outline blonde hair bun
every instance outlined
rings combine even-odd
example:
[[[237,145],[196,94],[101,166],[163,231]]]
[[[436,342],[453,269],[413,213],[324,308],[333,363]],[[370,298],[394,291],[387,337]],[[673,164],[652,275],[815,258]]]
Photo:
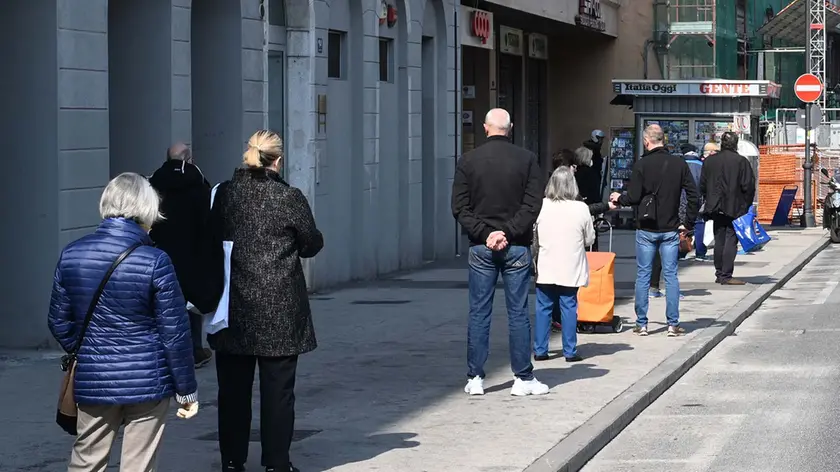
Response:
[[[283,146],[282,139],[274,132],[267,130],[260,130],[253,134],[248,141],[248,147],[243,155],[243,162],[246,166],[253,167],[268,167],[275,161],[283,157]]]

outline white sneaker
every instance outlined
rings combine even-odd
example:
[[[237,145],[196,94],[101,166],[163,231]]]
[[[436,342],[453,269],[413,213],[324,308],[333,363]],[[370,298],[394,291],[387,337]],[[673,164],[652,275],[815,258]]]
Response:
[[[472,395],[484,395],[484,385],[483,387],[484,379],[477,376],[469,379],[464,389],[465,393]]]
[[[539,382],[536,378],[526,381],[516,378],[511,389],[511,395],[516,396],[539,395],[547,394],[549,391],[549,387],[545,384]]]

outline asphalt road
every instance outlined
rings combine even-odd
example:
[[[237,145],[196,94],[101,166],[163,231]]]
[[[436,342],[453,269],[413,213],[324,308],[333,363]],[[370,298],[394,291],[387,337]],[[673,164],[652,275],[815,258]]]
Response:
[[[840,288],[840,246],[830,246],[768,300],[729,337],[720,344],[646,410],[583,468],[582,472],[840,472]]]

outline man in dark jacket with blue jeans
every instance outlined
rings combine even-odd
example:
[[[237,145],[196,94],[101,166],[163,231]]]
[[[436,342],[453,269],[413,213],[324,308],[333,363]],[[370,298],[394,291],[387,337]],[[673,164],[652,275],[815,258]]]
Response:
[[[645,152],[641,158],[634,166],[626,195],[613,194],[611,200],[623,206],[639,206],[637,221],[636,242],[637,278],[635,288],[636,333],[644,337],[648,334],[647,325],[648,317],[650,280],[655,252],[659,252],[662,261],[666,290],[666,316],[668,324],[668,336],[677,336],[685,332],[679,325],[679,285],[677,270],[680,232],[692,229],[698,212],[698,191],[688,166],[682,158],[671,154],[664,148],[664,133],[659,125],[650,125],[645,130],[643,136]],[[687,204],[685,219],[681,222],[679,208],[682,191],[686,194]]]
[[[694,181],[698,186],[702,170],[702,162],[695,146],[691,144],[684,144],[680,150],[686,163],[688,166]],[[703,243],[703,235],[705,228],[705,222],[699,213],[695,221],[694,232],[695,236],[694,240],[696,250],[695,255],[695,259],[699,261],[706,261],[706,247]],[[660,287],[660,282],[662,270],[661,258],[658,253],[655,256],[651,280],[650,295],[653,298],[659,298],[663,296]],[[683,190],[679,207],[680,221],[686,220],[687,202],[687,196]],[[679,260],[685,259],[688,253],[679,251]],[[699,203],[702,207],[702,196]],[[684,296],[680,294],[680,300]]]
[[[509,113],[502,109],[492,109],[485,116],[484,128],[488,137],[487,142],[478,148],[465,154],[457,163],[453,184],[452,207],[453,214],[469,236],[471,246],[469,250],[469,316],[468,339],[468,380],[464,391],[471,395],[483,395],[484,366],[489,354],[490,326],[493,300],[497,281],[500,273],[505,285],[505,295],[508,312],[511,367],[516,378],[510,393],[516,396],[548,393],[549,388],[534,377],[531,359],[531,330],[528,309],[528,297],[531,285],[532,257],[530,250],[533,228],[541,208],[544,185],[540,165],[534,154],[511,143],[508,136],[512,127]]]

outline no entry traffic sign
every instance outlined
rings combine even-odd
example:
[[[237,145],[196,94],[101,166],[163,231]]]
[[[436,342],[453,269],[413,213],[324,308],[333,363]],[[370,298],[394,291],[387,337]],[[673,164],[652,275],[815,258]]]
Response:
[[[794,87],[794,91],[797,98],[804,102],[809,103],[817,101],[820,97],[823,91],[823,85],[817,76],[809,73],[800,76],[796,81]]]

